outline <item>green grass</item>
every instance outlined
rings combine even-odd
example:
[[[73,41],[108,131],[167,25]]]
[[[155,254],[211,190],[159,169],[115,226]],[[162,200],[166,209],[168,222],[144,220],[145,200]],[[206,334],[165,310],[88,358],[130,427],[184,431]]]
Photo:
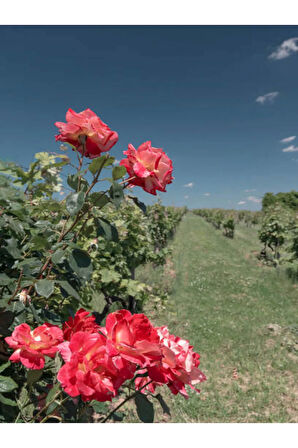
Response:
[[[261,265],[255,255],[261,247],[258,241],[256,229],[237,225],[234,240],[226,238],[200,217],[188,213],[182,221],[171,245],[173,250],[170,282],[167,274],[162,278],[157,270],[147,267],[140,269],[137,276],[153,283],[164,281],[172,286],[172,293],[166,310],[156,313],[149,304],[145,310],[156,324],[167,324],[174,334],[189,339],[201,356],[201,369],[209,379],[201,385],[201,395],[191,392],[189,400],[172,396],[170,392],[163,393],[171,409],[171,422],[298,422],[297,397],[297,348],[297,336],[287,328],[298,324],[297,307],[298,285],[293,284],[282,271]],[[276,333],[267,328],[269,324],[277,324],[283,329]],[[158,411],[156,421],[165,421],[162,412]],[[238,379],[233,378],[233,369],[237,371]]]

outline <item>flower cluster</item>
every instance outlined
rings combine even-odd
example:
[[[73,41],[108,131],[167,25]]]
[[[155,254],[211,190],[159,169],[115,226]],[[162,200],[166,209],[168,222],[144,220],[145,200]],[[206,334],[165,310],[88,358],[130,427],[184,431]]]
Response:
[[[136,389],[146,388],[152,392],[160,385],[167,385],[174,395],[179,393],[188,398],[185,384],[199,392],[196,385],[206,379],[205,375],[198,369],[199,361],[199,354],[194,352],[188,341],[170,334],[167,327],[155,327],[144,314],[132,314],[128,311],[123,309],[107,315],[105,327],[101,327],[96,324],[94,317],[81,308],[76,314],[74,318],[70,318],[63,326],[63,331],[58,327],[46,323],[32,331],[27,324],[22,324],[16,327],[11,337],[6,337],[6,342],[15,350],[9,359],[13,362],[21,362],[25,367],[33,369],[41,369],[44,365],[44,356],[53,357],[58,350],[65,363],[60,369],[57,377],[66,393],[73,397],[81,396],[83,401],[95,400],[100,401],[109,401],[116,396],[121,385],[127,380],[134,379]]]
[[[67,142],[82,155],[92,159],[98,157],[104,152],[108,151],[118,142],[118,134],[110,129],[94,112],[89,109],[78,113],[69,108],[66,114],[66,123],[60,122],[54,123],[58,128],[60,133],[56,136],[56,141]],[[151,142],[147,141],[140,145],[137,151],[132,144],[128,144],[128,150],[123,153],[128,157],[121,160],[120,165],[125,167],[129,176],[127,180],[130,187],[139,186],[149,193],[155,195],[157,190],[164,192],[166,191],[166,185],[172,183],[172,175],[173,169],[172,162],[161,148],[156,148],[151,146]]]

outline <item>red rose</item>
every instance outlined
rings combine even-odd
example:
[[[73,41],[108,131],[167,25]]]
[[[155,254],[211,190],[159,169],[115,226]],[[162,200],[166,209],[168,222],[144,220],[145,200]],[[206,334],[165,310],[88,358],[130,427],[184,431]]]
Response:
[[[88,109],[79,113],[74,112],[72,109],[68,109],[66,116],[67,123],[57,122],[55,124],[59,129],[60,134],[56,136],[56,141],[66,142],[74,146],[82,155],[83,151],[83,141],[85,138],[85,148],[86,150],[84,155],[92,159],[100,156],[102,152],[110,150],[118,141],[118,134],[110,129],[94,112]]]
[[[182,394],[185,398],[189,398],[187,392],[185,389],[186,384],[198,392],[200,391],[194,387],[195,385],[206,380],[205,376],[198,368],[200,355],[197,353],[193,352],[193,346],[190,345],[188,341],[170,334],[166,326],[158,328],[157,329],[160,338],[160,342],[162,349],[163,357],[161,361],[154,366],[148,367],[148,375],[153,381],[159,384],[167,384],[173,394]]]
[[[26,367],[30,369],[43,369],[45,362],[45,355],[53,358],[58,350],[57,345],[63,341],[63,335],[62,331],[59,327],[46,323],[36,328],[32,331],[27,323],[23,323],[15,328],[11,337],[6,337],[5,340],[9,346],[15,350],[9,359],[13,362],[21,362]]]
[[[147,192],[156,195],[156,191],[166,191],[166,185],[172,183],[172,170],[173,172],[172,162],[161,148],[155,148],[151,146],[151,142],[148,141],[144,143],[136,150],[132,144],[128,144],[128,150],[123,153],[128,157],[125,159],[121,160],[120,165],[124,166],[126,169],[130,178],[129,185],[134,185],[142,187]]]
[[[59,350],[66,362],[59,371],[57,377],[66,393],[73,397],[80,395],[83,401],[89,401],[93,400],[102,401],[109,401],[116,396],[119,388],[125,380],[132,378],[136,369],[132,364],[117,356],[112,358],[107,354],[106,347],[106,337],[98,333],[92,333],[76,332],[71,338],[70,342],[65,342],[59,346]]]
[[[63,330],[64,340],[69,341],[74,333],[80,331],[92,333],[96,332],[100,328],[95,322],[95,317],[91,315],[91,317],[89,312],[81,308],[76,313],[74,318],[70,317],[63,325]]]
[[[159,344],[159,336],[153,326],[144,314],[138,314],[132,315],[128,310],[120,310],[108,315],[106,321],[107,348],[110,356],[120,355],[123,358],[131,362],[144,367],[152,364],[161,359],[162,354]]]

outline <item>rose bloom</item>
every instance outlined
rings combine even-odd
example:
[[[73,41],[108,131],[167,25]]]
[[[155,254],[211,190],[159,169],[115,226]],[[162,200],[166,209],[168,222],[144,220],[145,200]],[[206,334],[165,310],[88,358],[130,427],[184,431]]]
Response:
[[[119,387],[128,379],[134,378],[135,366],[121,358],[120,356],[110,357],[106,350],[106,337],[99,333],[94,333],[76,332],[71,338],[70,342],[65,342],[59,345],[59,350],[63,358],[66,362],[59,371],[57,377],[66,393],[73,397],[80,395],[84,402],[93,400],[102,401],[111,401],[117,394]]]
[[[91,317],[89,312],[81,308],[76,313],[74,318],[70,317],[63,325],[63,332],[64,340],[70,341],[72,335],[78,331],[82,331],[92,333],[98,331],[100,327],[95,323],[95,317],[91,315]]]
[[[66,142],[72,145],[82,154],[84,149],[83,146],[84,138],[85,140],[85,156],[92,159],[100,156],[102,152],[105,152],[111,149],[118,141],[118,134],[110,129],[94,112],[89,109],[87,109],[79,113],[77,113],[71,109],[68,109],[66,116],[67,123],[57,122],[55,124],[59,129],[59,133],[56,137],[56,141]]]
[[[201,392],[194,386],[206,380],[205,375],[198,369],[200,354],[193,352],[193,346],[190,345],[188,341],[170,334],[166,326],[156,328],[160,337],[160,342],[162,349],[163,357],[161,361],[154,366],[148,367],[148,374],[150,378],[142,378],[143,381],[136,385],[139,388],[151,378],[158,385],[163,384],[167,384],[171,391],[175,395],[179,393],[188,399],[187,391],[185,389],[186,384],[198,392]]]
[[[32,331],[27,323],[23,323],[15,328],[10,338],[6,336],[5,340],[9,346],[15,350],[9,359],[13,362],[21,362],[26,367],[30,369],[43,369],[45,362],[45,355],[52,358],[56,355],[58,344],[63,341],[63,335],[62,330],[58,327],[48,323],[46,323],[36,328]]]
[[[139,146],[140,147],[136,150],[132,144],[128,144],[128,150],[123,152],[128,157],[121,160],[120,165],[125,167],[130,178],[129,183],[130,186],[134,185],[142,187],[147,192],[156,195],[157,190],[164,192],[166,191],[166,185],[172,183],[172,170],[173,172],[172,162],[161,148],[156,148],[151,146],[151,142],[147,141]]]
[[[162,355],[159,343],[159,335],[147,317],[143,314],[136,314],[132,315],[129,311],[123,309],[112,313],[107,316],[105,329],[102,329],[105,333],[107,337],[107,349],[110,356],[120,355],[123,358],[131,362],[139,365],[143,367],[154,364],[157,361],[161,360]]]

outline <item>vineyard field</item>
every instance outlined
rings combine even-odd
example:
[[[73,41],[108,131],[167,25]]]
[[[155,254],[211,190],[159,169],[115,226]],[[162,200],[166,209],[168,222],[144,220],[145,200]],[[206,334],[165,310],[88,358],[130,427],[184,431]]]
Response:
[[[288,279],[282,271],[262,265],[256,257],[260,247],[257,234],[258,227],[237,226],[234,239],[225,238],[222,233],[201,218],[189,212],[181,221],[172,245],[173,268],[171,272],[172,293],[165,312],[155,313],[155,323],[161,323],[166,315],[171,330],[190,340],[201,354],[201,366],[208,379],[200,387],[201,395],[191,394],[189,400],[167,394],[166,401],[170,403],[171,417],[159,412],[159,421],[186,422],[297,422],[297,327],[297,285]],[[169,283],[168,274],[164,274],[164,280],[155,277],[148,267],[141,267],[138,274],[141,279],[152,278],[156,281]]]

